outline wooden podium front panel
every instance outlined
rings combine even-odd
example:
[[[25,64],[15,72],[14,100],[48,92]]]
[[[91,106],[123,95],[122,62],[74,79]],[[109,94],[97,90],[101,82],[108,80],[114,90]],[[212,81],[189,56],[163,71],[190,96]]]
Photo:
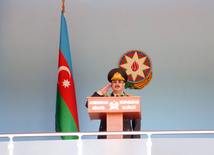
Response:
[[[119,131],[123,131],[123,114],[121,113],[107,113],[107,131],[113,131],[111,132]],[[107,139],[123,139],[123,135],[107,135]]]
[[[88,101],[88,112],[91,119],[91,120],[96,119],[106,119],[106,114],[109,113],[123,113],[123,118],[126,119],[141,119],[141,111],[140,96],[132,96],[128,97],[87,97]]]

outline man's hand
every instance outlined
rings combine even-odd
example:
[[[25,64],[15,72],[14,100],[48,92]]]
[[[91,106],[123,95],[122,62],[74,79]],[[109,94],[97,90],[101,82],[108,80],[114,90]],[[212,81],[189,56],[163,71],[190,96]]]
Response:
[[[109,89],[112,85],[112,83],[111,83],[107,85],[100,90],[100,91],[104,96],[108,91]]]

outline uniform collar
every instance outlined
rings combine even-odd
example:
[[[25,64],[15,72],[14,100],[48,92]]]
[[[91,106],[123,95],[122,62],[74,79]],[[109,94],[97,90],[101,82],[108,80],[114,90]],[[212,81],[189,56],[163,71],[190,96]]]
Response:
[[[112,91],[111,96],[117,97],[116,96]],[[123,93],[125,94],[124,91]]]

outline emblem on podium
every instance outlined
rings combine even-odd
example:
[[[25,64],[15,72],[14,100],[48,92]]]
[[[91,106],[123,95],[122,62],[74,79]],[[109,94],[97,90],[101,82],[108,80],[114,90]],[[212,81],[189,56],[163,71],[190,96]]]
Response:
[[[112,102],[110,102],[110,110],[114,109],[119,110],[119,103],[114,101]]]

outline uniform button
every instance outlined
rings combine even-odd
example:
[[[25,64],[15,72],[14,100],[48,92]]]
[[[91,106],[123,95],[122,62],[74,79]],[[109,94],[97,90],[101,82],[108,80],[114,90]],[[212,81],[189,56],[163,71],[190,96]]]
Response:
[[[130,129],[126,130],[129,131],[129,130]]]

